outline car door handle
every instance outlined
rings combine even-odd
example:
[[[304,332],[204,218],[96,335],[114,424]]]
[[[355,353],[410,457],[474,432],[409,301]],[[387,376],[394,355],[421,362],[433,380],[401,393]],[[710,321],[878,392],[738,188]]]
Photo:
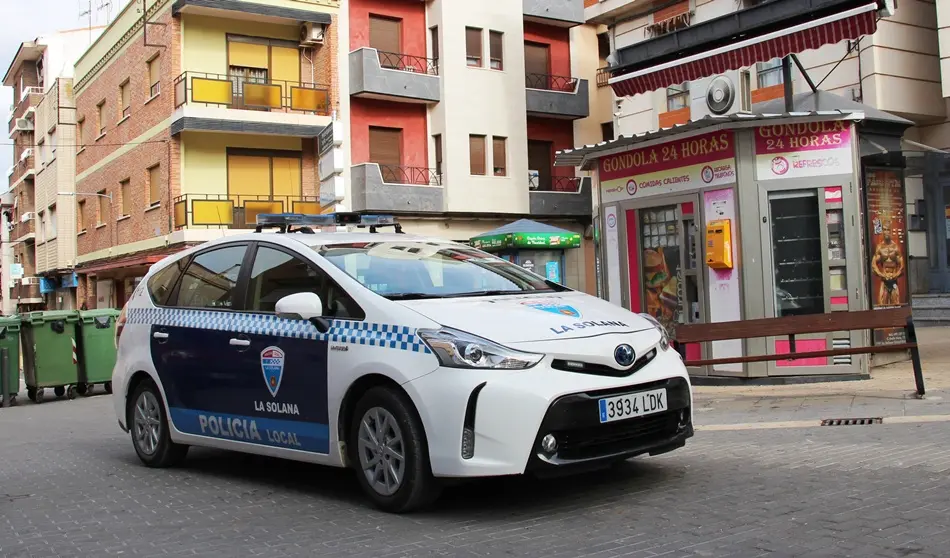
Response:
[[[169,338],[169,334],[164,332],[154,332],[153,334],[153,338],[158,339],[163,339],[161,340],[167,339]]]
[[[231,338],[229,342],[230,346],[236,346],[245,347],[250,346],[251,342],[249,339]]]

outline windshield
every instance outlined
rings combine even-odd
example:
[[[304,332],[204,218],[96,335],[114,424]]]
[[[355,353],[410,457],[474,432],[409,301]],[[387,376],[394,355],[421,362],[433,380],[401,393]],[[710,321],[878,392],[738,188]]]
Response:
[[[393,242],[367,242],[325,245],[315,248],[324,258],[374,292],[394,300],[475,296],[562,291],[570,289],[547,280],[505,260],[473,248],[426,242],[397,241]]]

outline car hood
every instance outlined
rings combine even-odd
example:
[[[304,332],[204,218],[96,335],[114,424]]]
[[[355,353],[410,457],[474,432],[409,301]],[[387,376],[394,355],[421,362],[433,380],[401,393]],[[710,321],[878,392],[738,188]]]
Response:
[[[629,333],[653,329],[652,323],[639,315],[595,297],[580,292],[527,295],[512,295],[488,297],[436,299],[404,301],[399,303],[443,325],[468,332],[502,344],[592,337],[606,334]]]

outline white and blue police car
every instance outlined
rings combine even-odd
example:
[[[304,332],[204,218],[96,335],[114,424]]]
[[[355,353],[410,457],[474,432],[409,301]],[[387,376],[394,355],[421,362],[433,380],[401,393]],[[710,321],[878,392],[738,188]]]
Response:
[[[113,377],[115,411],[121,428],[130,433],[135,452],[148,467],[169,467],[181,462],[190,446],[205,446],[354,469],[364,491],[382,510],[408,512],[432,502],[449,479],[570,471],[610,465],[640,454],[656,455],[682,447],[692,434],[692,387],[684,365],[659,322],[550,281],[509,262],[463,244],[405,234],[391,216],[319,215],[261,215],[256,232],[218,239],[169,256],[151,268],[122,311],[115,330],[118,355]],[[324,226],[352,232],[313,232]],[[379,232],[377,228],[392,225],[396,232]]]

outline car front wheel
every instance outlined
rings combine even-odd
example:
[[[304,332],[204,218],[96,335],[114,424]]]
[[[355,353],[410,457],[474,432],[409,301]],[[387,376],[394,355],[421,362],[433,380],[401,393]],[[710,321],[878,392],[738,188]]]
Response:
[[[404,393],[388,387],[377,387],[368,391],[357,403],[350,427],[347,442],[350,462],[357,473],[359,483],[364,491],[378,507],[388,512],[403,513],[423,508],[433,502],[440,494],[440,486],[432,475],[424,429],[412,403]]]
[[[189,446],[177,444],[170,439],[167,415],[159,392],[155,384],[150,379],[142,382],[135,388],[130,399],[129,417],[131,438],[137,455],[144,464],[150,467],[161,468],[175,466],[185,458]]]

